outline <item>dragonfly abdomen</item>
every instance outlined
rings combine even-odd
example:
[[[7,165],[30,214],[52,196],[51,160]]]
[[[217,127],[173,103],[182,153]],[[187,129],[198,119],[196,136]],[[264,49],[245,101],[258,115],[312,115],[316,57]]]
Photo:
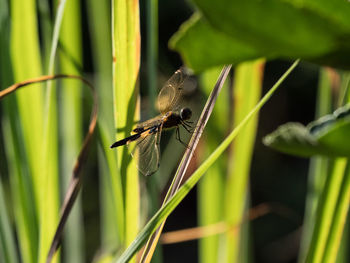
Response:
[[[110,148],[112,148],[124,145],[131,141],[133,141],[139,138],[142,135],[139,133],[137,134],[135,134],[123,139],[116,142],[111,145]]]

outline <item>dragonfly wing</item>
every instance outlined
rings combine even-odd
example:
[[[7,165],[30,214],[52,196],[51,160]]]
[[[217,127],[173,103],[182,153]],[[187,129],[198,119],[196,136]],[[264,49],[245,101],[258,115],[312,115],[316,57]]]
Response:
[[[177,106],[177,102],[178,103],[182,93],[183,88],[183,84],[185,80],[185,75],[183,71],[184,70],[178,69],[173,75],[166,83],[161,90],[158,96],[158,108],[161,113],[164,114],[173,109]]]
[[[153,174],[158,170],[160,157],[159,145],[160,131],[156,131],[154,132],[147,132],[142,135],[135,143],[130,144],[132,156],[138,160],[138,168],[141,173],[146,176],[149,176]]]
[[[147,128],[153,126],[159,126],[161,124],[162,120],[162,115],[159,115],[155,117],[146,121],[142,122],[138,124],[137,124],[136,128]]]

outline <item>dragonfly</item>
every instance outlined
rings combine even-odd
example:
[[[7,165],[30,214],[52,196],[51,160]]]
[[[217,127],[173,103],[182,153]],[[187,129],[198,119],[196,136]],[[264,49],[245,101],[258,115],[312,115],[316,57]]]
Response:
[[[175,72],[171,78],[164,85],[158,95],[157,101],[158,105],[159,115],[146,121],[139,123],[132,131],[130,136],[115,142],[109,148],[113,148],[125,145],[129,146],[131,149],[131,155],[137,158],[139,171],[146,176],[149,176],[153,174],[158,170],[160,163],[160,140],[162,131],[169,129],[176,128],[176,139],[180,141],[183,145],[188,146],[180,139],[180,126],[184,127],[187,132],[191,133],[191,121],[189,121],[192,115],[191,109],[187,107],[180,108],[180,102],[183,95],[183,88],[186,76],[182,68]]]

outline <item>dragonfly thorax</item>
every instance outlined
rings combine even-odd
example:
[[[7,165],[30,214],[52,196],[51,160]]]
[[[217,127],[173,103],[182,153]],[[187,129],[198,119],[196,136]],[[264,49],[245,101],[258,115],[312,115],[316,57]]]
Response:
[[[182,108],[180,111],[180,116],[182,120],[189,120],[191,118],[192,114],[192,113],[191,109],[190,109],[186,107],[187,108]]]

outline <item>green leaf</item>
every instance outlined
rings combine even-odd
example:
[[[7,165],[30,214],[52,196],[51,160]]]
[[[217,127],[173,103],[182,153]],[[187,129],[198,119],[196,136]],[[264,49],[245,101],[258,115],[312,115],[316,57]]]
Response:
[[[209,24],[199,13],[196,13],[180,27],[179,31],[174,34],[169,43],[170,47],[181,53],[183,59],[188,66],[197,71],[201,71],[208,68],[219,65],[243,62],[245,60],[263,56],[264,54],[259,52],[251,46],[244,43],[223,33],[218,31]],[[209,46],[208,43],[212,43]]]
[[[226,58],[225,63],[234,63],[259,57],[274,58],[300,58],[322,64],[345,68],[350,68],[349,58],[350,54],[349,40],[350,24],[348,18],[350,14],[350,6],[346,1],[338,0],[330,2],[324,1],[315,1],[301,0],[297,1],[287,0],[267,0],[263,1],[249,0],[244,1],[232,0],[220,0],[216,1],[204,0],[194,0],[194,1],[203,17],[192,23],[188,22],[171,42],[171,47],[179,51],[186,62],[196,70],[201,70],[209,64],[217,65],[219,58]],[[200,55],[196,47],[211,51],[200,59],[197,55]],[[205,30],[205,22],[211,25]],[[200,60],[206,60],[204,64],[199,64]],[[215,52],[217,56],[212,56]]]
[[[281,126],[274,132],[266,136],[263,140],[264,144],[277,150],[286,153],[303,157],[307,157],[318,154],[322,150],[317,143],[316,139],[311,135],[309,131],[306,127],[299,123],[288,123]]]
[[[311,123],[306,127],[299,123],[288,123],[281,126],[275,131],[264,138],[264,144],[277,150],[290,154],[305,157],[309,157],[315,155],[323,155],[331,157],[344,156],[350,156],[350,143],[348,139],[348,136],[350,132],[350,106],[348,105],[338,109],[332,114],[324,116],[314,122]]]

